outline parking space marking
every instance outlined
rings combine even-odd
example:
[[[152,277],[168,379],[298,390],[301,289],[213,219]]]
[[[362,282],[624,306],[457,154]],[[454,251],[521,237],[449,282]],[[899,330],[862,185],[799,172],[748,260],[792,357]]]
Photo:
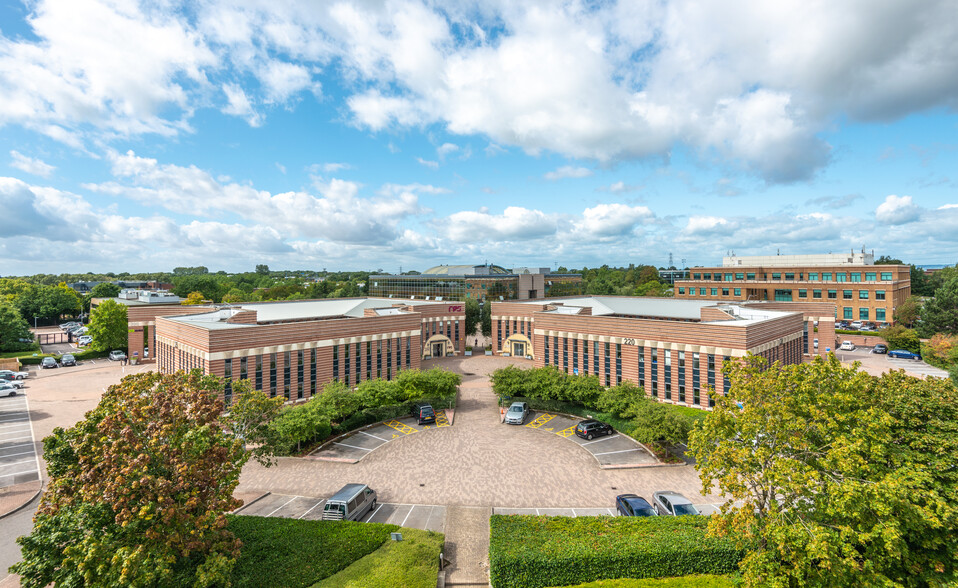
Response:
[[[360,433],[368,436],[373,437],[382,441],[387,442],[388,440],[383,438],[376,435],[371,434],[364,431],[357,431]]]
[[[540,428],[546,424],[550,421],[555,418],[556,415],[548,414],[542,414],[537,417],[533,422],[526,425],[526,427],[533,428]]]
[[[279,507],[267,514],[266,517],[270,517],[271,516],[280,510],[284,507],[292,502],[298,498],[300,497],[296,496],[293,496],[292,498],[283,504]]]
[[[583,446],[602,441],[616,438],[620,435],[616,434],[610,436],[608,435],[602,438],[591,441],[588,441],[584,443],[582,443]]]
[[[556,434],[563,437],[567,438],[574,434],[576,426],[574,425],[572,426],[556,433]]]
[[[399,526],[405,526],[405,524],[411,514],[415,509],[415,505],[410,508],[402,522]]]
[[[384,422],[383,424],[396,430],[406,435],[412,434],[418,432],[415,428],[400,422],[397,420],[393,420],[388,422]]]
[[[444,410],[441,410],[436,413],[436,427],[446,427],[450,426],[450,424]]]
[[[354,449],[366,451],[371,451],[375,448],[365,448],[342,443],[338,442],[334,442],[334,444],[343,446],[348,447]]]
[[[599,453],[595,453],[594,456],[606,455],[622,453],[638,451],[642,451],[642,449],[638,448],[633,448],[635,449],[630,449],[615,451]]]
[[[320,499],[314,506],[304,512],[299,516],[298,515],[297,519],[301,519],[311,512],[317,507],[324,503],[325,501],[324,499]]]

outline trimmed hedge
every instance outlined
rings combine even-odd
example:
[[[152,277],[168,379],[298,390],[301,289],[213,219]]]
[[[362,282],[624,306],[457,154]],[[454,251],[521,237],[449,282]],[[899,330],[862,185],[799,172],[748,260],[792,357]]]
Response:
[[[77,361],[107,357],[111,351],[100,351],[89,349],[88,350],[72,353]],[[44,357],[54,357],[59,361],[63,354],[59,353],[55,353],[51,354],[39,354],[35,356],[21,357],[20,361],[22,365],[39,365]]]
[[[403,541],[386,541],[378,550],[358,560],[340,572],[316,584],[313,588],[434,588],[437,584],[438,564],[444,541],[444,534],[411,528],[402,528]]]
[[[493,587],[526,586],[531,588],[571,585],[602,579],[671,577],[698,574],[729,574],[736,571],[744,552],[736,548],[732,539],[706,538],[707,517],[541,517],[522,515],[493,515],[490,520],[490,576]]]
[[[729,576],[709,575],[695,575],[689,576],[668,578],[624,579],[601,580],[578,585],[572,588],[731,588],[737,585]]]
[[[380,548],[392,532],[399,530],[399,526],[347,521],[314,521],[279,518],[232,515],[228,517],[228,527],[243,543],[240,556],[233,570],[232,583],[234,587],[250,587],[279,586],[291,588],[310,586],[336,573]]]

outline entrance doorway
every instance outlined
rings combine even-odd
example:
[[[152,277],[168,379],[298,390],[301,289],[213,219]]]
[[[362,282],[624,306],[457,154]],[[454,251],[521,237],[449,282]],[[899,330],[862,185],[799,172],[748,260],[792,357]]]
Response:
[[[525,357],[526,353],[525,352],[525,344],[523,343],[513,342],[512,346],[513,350],[512,355],[519,357]]]
[[[432,343],[432,355],[435,359],[435,357],[445,357],[445,347],[444,343]]]

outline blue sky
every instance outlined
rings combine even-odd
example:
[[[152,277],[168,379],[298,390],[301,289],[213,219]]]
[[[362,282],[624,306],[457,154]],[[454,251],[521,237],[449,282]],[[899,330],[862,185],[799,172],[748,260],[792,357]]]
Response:
[[[958,25],[951,0],[862,2],[685,2],[273,2],[265,0],[141,3],[134,0],[41,0],[24,4],[0,3],[0,209],[8,211],[0,239],[0,275],[92,271],[162,271],[186,264],[242,272],[264,262],[275,268],[421,270],[439,263],[493,262],[504,266],[666,264],[669,253],[690,265],[719,263],[723,255],[833,252],[863,248],[916,263],[954,263],[958,258]]]

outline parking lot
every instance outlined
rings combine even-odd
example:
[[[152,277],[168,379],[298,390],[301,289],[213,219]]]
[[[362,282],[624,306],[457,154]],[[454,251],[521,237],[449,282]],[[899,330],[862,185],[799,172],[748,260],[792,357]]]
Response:
[[[873,375],[878,375],[891,369],[899,370],[904,369],[908,375],[919,377],[928,377],[949,378],[948,373],[944,370],[937,368],[919,360],[891,358],[884,354],[872,354],[873,347],[858,347],[852,351],[836,351],[837,357],[844,363],[859,361],[863,370]]]
[[[420,425],[414,417],[404,417],[383,422],[358,430],[324,445],[309,455],[310,458],[328,461],[333,461],[347,463],[356,463],[376,449],[393,440],[424,431],[451,426],[452,422],[453,411],[436,410],[436,423]]]
[[[444,532],[444,526],[446,507],[439,505],[425,505],[377,503],[376,508],[362,517],[362,522],[393,524],[404,527]],[[235,514],[253,516],[276,517],[310,520],[321,520],[325,498],[271,494],[237,510]]]
[[[619,468],[642,467],[659,463],[657,459],[643,446],[628,436],[615,432],[611,435],[603,436],[589,440],[578,437],[574,432],[576,425],[584,419],[561,414],[538,411],[533,411],[525,427],[555,434],[578,444],[596,459],[602,468]]]
[[[28,408],[28,402],[25,395],[19,393],[17,396],[0,398],[0,488],[40,480],[39,463],[35,448],[34,436]]]
[[[560,516],[569,517],[594,516],[618,516],[615,506],[611,506],[606,508],[601,507],[589,508],[493,508],[493,514],[510,515]],[[719,512],[719,505],[708,503],[703,503],[694,505],[699,512],[704,515],[711,515]]]

